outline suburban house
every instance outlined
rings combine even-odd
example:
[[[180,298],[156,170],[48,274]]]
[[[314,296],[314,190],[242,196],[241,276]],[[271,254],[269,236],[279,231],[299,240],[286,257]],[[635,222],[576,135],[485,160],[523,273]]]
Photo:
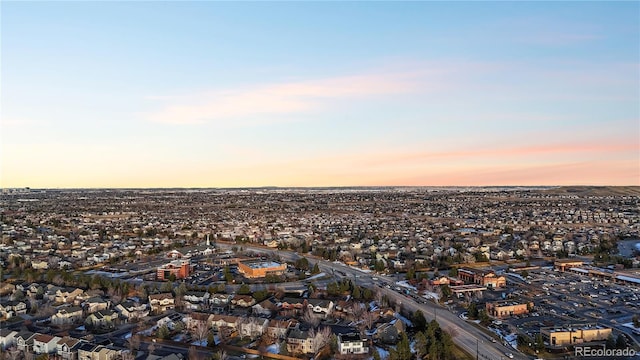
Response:
[[[77,360],[78,347],[83,343],[79,340],[71,337],[66,336],[59,340],[56,346],[56,354],[64,360]]]
[[[99,327],[104,328],[108,328],[114,326],[118,318],[118,313],[112,310],[100,310],[89,315],[85,320],[85,324],[89,325],[95,328]]]
[[[276,313],[279,309],[278,302],[273,296],[269,298],[264,300],[252,306],[252,314],[260,316],[270,316]]]
[[[238,326],[239,335],[242,337],[247,337],[253,339],[257,338],[263,335],[267,328],[269,321],[268,319],[252,317],[240,319]]]
[[[36,354],[48,354],[55,353],[57,349],[57,343],[61,338],[45,334],[38,334],[34,337],[33,346],[33,352]]]
[[[203,305],[208,303],[210,296],[209,292],[203,291],[189,291],[183,296],[184,304],[185,308],[191,310],[201,310],[203,307]]]
[[[233,295],[229,294],[225,294],[218,293],[211,295],[209,301],[211,305],[216,306],[226,306],[230,301]]]
[[[57,313],[51,316],[51,323],[55,325],[66,325],[73,324],[83,319],[83,313],[82,308],[74,306],[66,307],[58,309]]]
[[[168,330],[172,331],[176,328],[176,324],[180,319],[181,321],[181,315],[179,314],[174,314],[167,316],[161,318],[161,319],[157,320],[156,325],[158,327],[166,326]]]
[[[356,333],[350,333],[346,334],[338,334],[338,349],[339,353],[343,355],[352,354],[367,354],[369,350],[367,346],[366,340],[361,338],[360,334]]]
[[[0,317],[6,319],[22,314],[26,314],[27,310],[26,302],[21,301],[8,301],[0,303]]]
[[[283,310],[302,309],[304,308],[305,303],[305,299],[297,298],[288,298],[289,297],[282,299],[282,300],[279,305]]]
[[[237,329],[237,324],[239,317],[235,316],[227,315],[214,315],[209,318],[213,331],[218,331],[223,328]]]
[[[76,299],[76,298],[81,296],[85,293],[82,289],[71,287],[66,287],[62,288],[58,288],[55,294],[54,302],[59,303],[73,303]]]
[[[237,295],[233,297],[231,301],[232,305],[246,308],[252,306],[256,303],[255,299],[251,296],[247,295]]]
[[[18,332],[12,330],[6,329],[0,329],[0,350],[4,350],[16,344],[16,338],[18,334]]]
[[[151,308],[151,312],[155,314],[161,314],[166,312],[175,308],[175,301],[173,295],[170,293],[163,293],[157,294],[149,295],[149,304]]]
[[[397,343],[401,333],[405,331],[404,325],[401,320],[395,319],[391,320],[391,321],[379,324],[376,329],[375,334],[376,338],[384,343],[393,344]]]
[[[266,331],[267,336],[268,336],[272,339],[284,339],[289,329],[290,328],[296,325],[296,321],[292,319],[290,320],[279,320],[273,319],[269,320]]]
[[[78,360],[113,360],[121,356],[122,351],[110,348],[105,346],[88,343],[82,343],[78,348]]]
[[[111,306],[110,301],[105,300],[100,297],[92,297],[88,299],[83,303],[83,306],[89,314],[102,310],[106,310]]]
[[[19,350],[25,352],[31,352],[33,348],[34,337],[35,338],[37,334],[33,333],[29,331],[23,331],[18,334],[16,338],[16,345],[18,349]]]
[[[323,315],[325,317],[330,314],[334,307],[333,301],[322,299],[307,299],[309,309],[313,311],[314,313]]]
[[[118,305],[114,308],[120,315],[123,318],[129,321],[141,318],[149,315],[148,304],[141,304],[128,300]]]
[[[186,328],[192,331],[202,326],[209,328],[210,323],[209,319],[213,317],[213,315],[207,313],[193,312],[185,316],[185,322]]]
[[[291,354],[311,354],[315,353],[314,339],[308,330],[301,330],[297,327],[289,330],[286,336],[287,351]]]

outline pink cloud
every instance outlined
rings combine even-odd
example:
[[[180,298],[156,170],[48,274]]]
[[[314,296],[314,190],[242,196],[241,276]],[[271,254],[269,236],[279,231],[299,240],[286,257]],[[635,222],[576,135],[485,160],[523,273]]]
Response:
[[[245,125],[248,121],[241,119],[250,115],[265,114],[283,114],[304,112],[320,107],[323,100],[330,99],[351,98],[402,93],[410,91],[417,86],[412,79],[412,74],[393,74],[389,75],[365,75],[349,76],[327,79],[263,85],[250,88],[200,93],[193,96],[173,97],[152,97],[166,103],[163,108],[147,115],[148,120],[155,122],[174,124],[192,124],[235,121]]]

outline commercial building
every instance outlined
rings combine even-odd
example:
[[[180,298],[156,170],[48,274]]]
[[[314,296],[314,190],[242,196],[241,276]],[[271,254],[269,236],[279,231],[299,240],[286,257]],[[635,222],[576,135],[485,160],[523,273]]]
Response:
[[[498,302],[490,302],[486,303],[486,310],[489,315],[500,319],[512,316],[524,314],[529,313],[530,310],[533,309],[533,302],[525,303],[520,303],[512,301],[500,301]]]
[[[183,279],[187,277],[191,274],[191,266],[189,260],[174,260],[167,264],[161,266],[157,268],[157,280],[167,280],[171,277],[172,273],[176,279]]]
[[[493,270],[475,269],[463,268],[458,270],[458,278],[468,284],[474,284],[482,286],[489,288],[501,288],[506,286],[506,278],[501,275],[497,275]]]
[[[259,278],[264,277],[268,275],[281,275],[285,272],[286,268],[286,264],[281,264],[276,262],[268,261],[242,261],[238,263],[238,269],[241,274],[247,278]]]
[[[589,342],[606,340],[613,330],[608,327],[601,326],[593,324],[584,324],[582,325],[571,325],[559,327],[555,327],[541,328],[540,332],[544,339],[553,347],[564,346]]]
[[[584,265],[583,261],[571,259],[559,259],[554,262],[554,267],[558,270],[562,272],[570,268],[579,267]]]

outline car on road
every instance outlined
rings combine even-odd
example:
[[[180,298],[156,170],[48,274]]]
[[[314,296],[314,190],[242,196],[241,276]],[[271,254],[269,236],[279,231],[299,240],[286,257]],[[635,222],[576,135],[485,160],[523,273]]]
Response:
[[[511,359],[515,358],[514,357],[514,355],[512,353],[508,352],[504,354],[506,355],[505,356]]]

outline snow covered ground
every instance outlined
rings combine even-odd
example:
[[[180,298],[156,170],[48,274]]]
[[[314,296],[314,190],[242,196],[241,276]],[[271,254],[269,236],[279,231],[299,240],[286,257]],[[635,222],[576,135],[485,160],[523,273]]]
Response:
[[[438,294],[434,292],[425,291],[423,295],[422,296],[427,299],[433,299],[437,301],[440,299]]]
[[[407,281],[403,280],[404,281],[400,281],[396,282],[396,286],[397,285],[417,291],[416,287],[413,286],[409,284],[408,283]]]
[[[279,354],[279,347],[277,343],[275,344],[270,345],[266,348],[266,352],[275,354]]]
[[[382,360],[387,359],[389,357],[389,353],[388,351],[384,349],[379,347],[375,347],[375,348],[378,352],[379,355]]]
[[[317,274],[306,279],[304,280],[312,280],[324,278],[323,277],[327,275],[323,272],[322,272],[318,274]]]

